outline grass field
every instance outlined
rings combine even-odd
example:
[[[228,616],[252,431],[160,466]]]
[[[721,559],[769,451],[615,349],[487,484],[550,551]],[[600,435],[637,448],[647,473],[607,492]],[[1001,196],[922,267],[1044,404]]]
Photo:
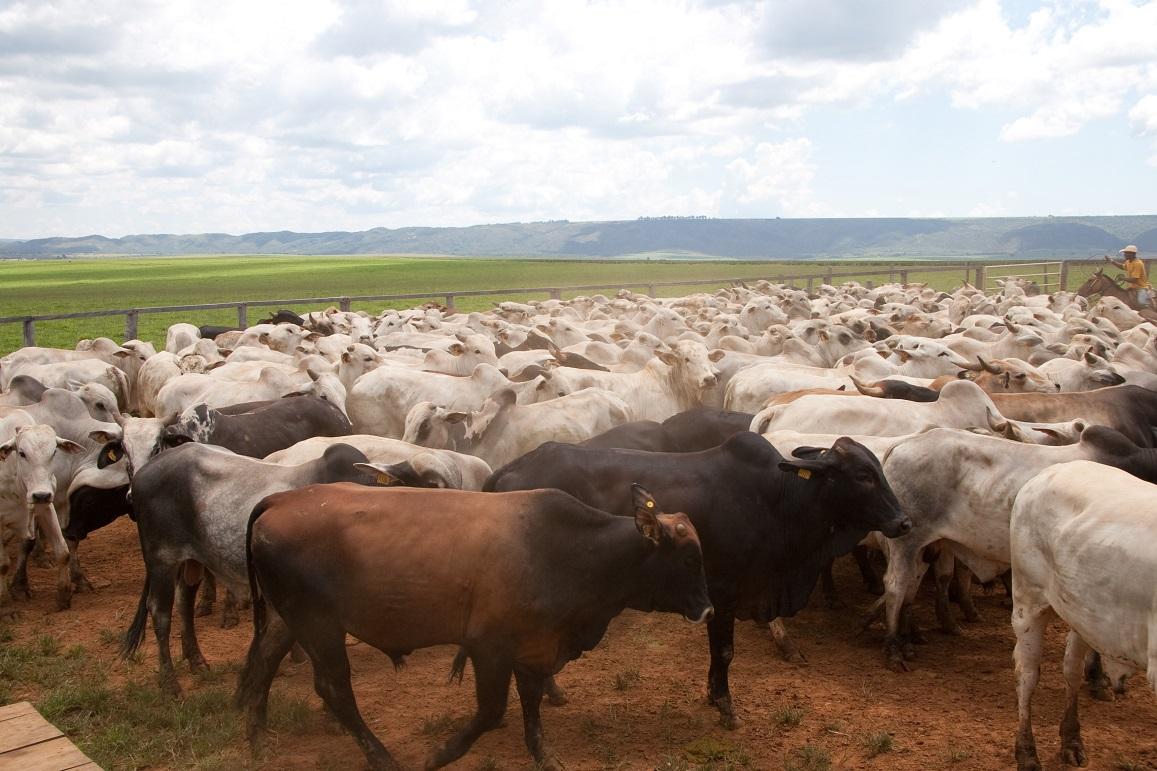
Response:
[[[269,299],[432,292],[431,299],[446,291],[598,284],[641,286],[651,282],[738,277],[771,277],[788,274],[820,274],[829,264],[839,271],[864,268],[863,278],[887,281],[888,263],[676,262],[619,261],[607,262],[489,260],[368,256],[216,256],[168,258],[113,258],[0,262],[0,316],[33,315],[93,310]],[[124,331],[123,316],[42,322],[36,324],[37,344],[71,348],[79,338],[103,335],[120,341]],[[236,324],[236,311],[230,310],[140,315],[139,337],[162,342],[167,326],[180,320],[198,324]],[[963,272],[932,273],[919,270],[920,263],[907,263],[910,281],[927,281],[938,289],[959,287]],[[495,300],[541,298],[543,295],[459,298],[457,308],[467,310],[487,309]],[[0,353],[21,346],[20,324],[0,324]],[[660,288],[658,295],[671,296],[717,288],[717,283],[698,286]],[[356,303],[353,308],[377,313],[386,303]],[[255,323],[266,308],[252,308],[248,320]],[[394,302],[395,307],[413,305],[420,301]],[[298,306],[297,311],[317,309]]]

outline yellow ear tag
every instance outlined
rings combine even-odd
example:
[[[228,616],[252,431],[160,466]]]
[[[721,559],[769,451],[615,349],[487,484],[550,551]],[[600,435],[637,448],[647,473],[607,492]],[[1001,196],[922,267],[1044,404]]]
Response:
[[[377,483],[384,486],[390,486],[393,481],[392,477],[384,473],[378,473],[376,479]]]
[[[812,472],[807,469],[801,468],[797,470],[798,477],[805,479],[810,479]]]
[[[654,502],[649,500],[650,501],[646,501],[645,506],[649,509],[654,508]]]
[[[117,458],[114,450],[111,449],[107,451],[107,459],[111,462],[116,462]]]

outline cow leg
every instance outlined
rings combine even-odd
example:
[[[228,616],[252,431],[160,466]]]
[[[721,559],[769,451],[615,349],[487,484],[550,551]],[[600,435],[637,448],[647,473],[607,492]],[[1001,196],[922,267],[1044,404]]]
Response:
[[[788,634],[783,618],[776,618],[768,623],[768,629],[775,644],[782,658],[786,661],[792,663],[806,663],[806,658],[798,648]]]
[[[966,621],[972,623],[978,622],[982,620],[981,616],[974,603],[972,587],[973,581],[973,572],[965,565],[958,561],[954,574],[954,583],[957,593],[957,602]]]
[[[226,588],[224,601],[222,611],[221,628],[228,629],[235,627],[239,624],[239,618],[238,601],[236,596],[231,589]]]
[[[374,771],[397,771],[399,767],[391,755],[365,723],[358,709],[350,680],[350,668],[345,643],[345,630],[335,621],[320,615],[309,620],[298,639],[312,662],[315,689],[329,710],[352,735]]]
[[[1089,651],[1084,662],[1084,676],[1087,683],[1091,698],[1102,701],[1114,701],[1115,697],[1112,691],[1110,678],[1104,669],[1100,654],[1095,651]]]
[[[894,546],[888,560],[888,566],[884,577],[885,591],[884,597],[886,633],[884,647],[888,668],[898,672],[911,670],[905,660],[904,646],[901,637],[901,613],[904,607],[913,600],[927,566],[920,556],[924,544],[907,543]]]
[[[7,547],[3,542],[3,528],[0,526],[0,619],[15,615],[9,584],[9,580],[12,566]]]
[[[212,615],[214,604],[216,600],[216,580],[214,575],[210,572],[206,571],[202,582],[201,589],[200,598],[196,607],[195,616],[200,617]]]
[[[204,572],[202,564],[192,559],[184,563],[182,571],[182,580],[178,581],[177,603],[181,617],[182,633],[182,653],[192,672],[208,671],[209,667],[198,645],[194,620],[194,605],[198,588]]]
[[[1064,675],[1066,687],[1066,707],[1060,728],[1062,761],[1067,765],[1085,766],[1087,761],[1080,729],[1078,710],[1078,698],[1083,677],[1084,658],[1090,648],[1081,636],[1072,630],[1068,635],[1064,659]]]
[[[872,552],[868,547],[857,544],[852,553],[861,574],[866,590],[873,594],[880,595],[884,594],[884,586],[880,575],[872,561]]]
[[[471,652],[476,685],[477,711],[473,718],[441,747],[428,756],[425,769],[438,769],[463,756],[482,733],[496,728],[501,724],[506,708],[510,681],[513,670],[512,662],[504,656],[482,655]]]
[[[23,538],[19,543],[16,552],[16,558],[11,585],[11,594],[16,599],[29,600],[31,596],[27,575],[28,559],[36,541]]]
[[[148,587],[147,605],[158,647],[159,671],[159,682],[161,687],[176,696],[180,695],[181,689],[174,669],[169,642],[172,611],[175,596],[176,570],[170,566],[163,566],[159,569],[150,569],[147,579]]]
[[[515,673],[516,684],[522,706],[525,743],[536,763],[536,768],[545,771],[561,771],[563,766],[555,756],[547,751],[543,736],[540,713],[541,702],[544,691],[545,677],[517,667]]]
[[[720,722],[725,728],[736,729],[741,722],[735,717],[731,696],[729,691],[728,674],[729,666],[734,654],[733,640],[734,636],[734,615],[731,610],[721,611],[717,606],[715,615],[708,623],[708,632],[711,661],[708,675],[709,685],[708,700],[720,711]]]
[[[962,634],[962,629],[953,617],[950,605],[950,587],[954,575],[956,562],[954,554],[949,549],[945,548],[940,551],[934,567],[936,586],[936,614],[941,631],[947,634],[956,636]]]
[[[93,592],[95,589],[91,582],[85,574],[78,557],[79,540],[66,538],[66,542],[70,557],[69,569],[70,571],[70,580],[73,586],[74,592],[78,593]]]
[[[839,597],[838,591],[835,585],[833,573],[834,558],[828,561],[821,573],[821,584],[826,603],[829,609],[840,609],[846,607],[846,603]]]
[[[1018,771],[1040,771],[1041,767],[1037,753],[1032,728],[1031,699],[1038,681],[1048,605],[1038,606],[1027,599],[1023,603],[1018,601],[1012,616],[1012,623],[1016,638],[1014,653],[1014,666],[1017,679],[1018,723],[1015,750]]]
[[[57,575],[56,608],[59,611],[67,609],[71,606],[72,588],[70,569],[69,551],[61,530],[55,507],[50,504],[36,507],[35,517],[41,532],[45,537],[52,549]]]
[[[290,649],[295,646],[288,628],[275,612],[270,612],[265,623],[255,624],[254,636],[249,649],[244,667],[239,677],[234,704],[247,712],[247,739],[254,754],[259,752],[261,740],[267,727],[268,698],[271,685],[281,663]]]

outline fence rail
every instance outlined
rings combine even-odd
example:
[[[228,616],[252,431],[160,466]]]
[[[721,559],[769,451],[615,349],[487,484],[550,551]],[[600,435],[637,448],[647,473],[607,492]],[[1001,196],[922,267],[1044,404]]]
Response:
[[[360,295],[262,300],[253,300],[86,311],[65,313],[0,317],[0,324],[23,324],[23,345],[36,345],[36,322],[120,316],[125,318],[124,340],[138,337],[138,323],[141,315],[190,311],[236,309],[238,327],[249,326],[248,310],[257,307],[315,305],[336,305],[343,311],[350,310],[354,302],[443,299],[447,308],[454,309],[457,298],[511,295],[540,294],[559,300],[564,293],[641,288],[650,296],[656,296],[656,289],[668,287],[714,285],[722,286],[765,280],[794,286],[798,282],[805,283],[809,293],[817,280],[830,285],[835,279],[843,279],[887,276],[887,281],[907,284],[910,273],[961,273],[964,281],[985,289],[989,271],[1010,268],[1057,266],[1055,284],[1061,289],[1067,289],[1069,265],[1097,264],[1101,261],[1084,259],[1047,263],[1022,263],[987,265],[972,261],[915,263],[901,266],[889,265],[874,268],[868,263],[861,263],[853,270],[836,270],[828,265],[820,272],[758,276],[693,279],[661,282],[645,281],[546,287],[532,287],[420,292],[399,294]],[[1026,278],[1047,275],[1047,267],[1044,274],[1009,273]]]

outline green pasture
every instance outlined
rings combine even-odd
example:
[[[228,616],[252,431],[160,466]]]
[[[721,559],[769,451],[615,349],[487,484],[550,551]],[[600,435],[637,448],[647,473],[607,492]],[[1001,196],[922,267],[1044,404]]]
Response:
[[[629,285],[644,292],[648,283],[702,279],[777,277],[792,274],[821,274],[828,266],[837,271],[862,270],[861,280],[887,281],[905,267],[910,281],[926,281],[940,290],[960,286],[964,272],[933,273],[920,270],[921,263],[812,262],[570,261],[481,260],[385,256],[197,256],[161,258],[107,258],[0,262],[0,317],[172,305],[354,295],[429,293],[432,300],[442,301],[445,292],[528,287],[560,287],[589,284]],[[37,322],[37,344],[71,348],[79,338],[101,336],[123,339],[124,317],[110,317]],[[139,337],[163,343],[166,326],[181,320],[198,324],[236,324],[236,310],[224,310],[140,315]],[[542,299],[544,294],[462,297],[455,303],[460,310],[481,310],[500,300]],[[0,353],[22,345],[20,324],[0,324]],[[717,283],[657,289],[660,297],[718,288]],[[421,303],[412,301],[354,303],[354,309],[376,312],[389,305],[400,307]],[[249,323],[255,323],[269,308],[250,308]],[[295,311],[316,310],[316,306],[290,306]]]

